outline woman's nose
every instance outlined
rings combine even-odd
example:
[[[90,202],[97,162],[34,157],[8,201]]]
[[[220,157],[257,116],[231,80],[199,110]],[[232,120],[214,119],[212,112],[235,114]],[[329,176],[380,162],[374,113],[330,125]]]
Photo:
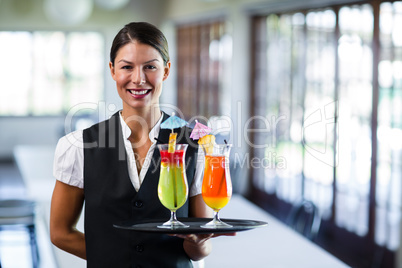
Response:
[[[133,71],[132,76],[132,81],[134,84],[141,85],[145,83],[145,75],[143,71],[139,68],[137,68]]]

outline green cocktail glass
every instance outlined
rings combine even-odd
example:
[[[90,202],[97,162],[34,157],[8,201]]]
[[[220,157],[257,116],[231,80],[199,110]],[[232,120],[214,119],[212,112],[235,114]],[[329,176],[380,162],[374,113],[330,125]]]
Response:
[[[171,216],[169,220],[161,225],[157,228],[168,228],[173,229],[190,227],[177,220],[176,211],[185,204],[188,197],[188,184],[186,174],[185,162],[184,159],[188,144],[176,144],[174,152],[170,153],[168,150],[168,144],[157,145],[160,152],[161,158],[160,174],[158,186],[158,196],[160,201],[165,207],[171,211]]]

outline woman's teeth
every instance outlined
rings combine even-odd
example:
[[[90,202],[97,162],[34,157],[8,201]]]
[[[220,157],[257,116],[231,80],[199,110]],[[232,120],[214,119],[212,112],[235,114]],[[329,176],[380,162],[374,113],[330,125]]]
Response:
[[[139,91],[129,90],[131,94],[138,95],[143,95],[147,93],[148,91],[149,90],[145,90]]]

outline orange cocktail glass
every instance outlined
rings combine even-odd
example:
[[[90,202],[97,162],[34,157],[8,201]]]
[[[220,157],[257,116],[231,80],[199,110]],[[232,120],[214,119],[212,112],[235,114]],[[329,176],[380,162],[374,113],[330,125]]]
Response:
[[[231,226],[221,221],[219,217],[219,211],[227,205],[232,195],[232,186],[229,168],[229,156],[231,145],[227,144],[220,145],[216,144],[214,147],[213,152],[206,151],[204,174],[202,186],[202,196],[204,201],[214,212],[214,216],[213,220],[200,227],[207,228],[226,228]]]

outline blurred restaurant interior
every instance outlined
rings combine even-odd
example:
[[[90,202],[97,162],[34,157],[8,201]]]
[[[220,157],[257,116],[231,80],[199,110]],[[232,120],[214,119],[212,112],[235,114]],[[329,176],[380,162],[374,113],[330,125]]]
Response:
[[[402,1],[364,0],[193,0],[0,0],[0,200],[31,200],[35,202],[34,224],[36,241],[34,251],[28,231],[3,227],[4,209],[0,204],[0,262],[2,268],[15,267],[85,267],[85,261],[64,255],[48,241],[48,223],[50,200],[55,181],[52,175],[54,150],[59,138],[72,131],[84,128],[108,118],[122,106],[108,67],[110,46],[115,35],[127,22],[146,21],[158,26],[168,38],[172,68],[170,76],[164,83],[161,99],[162,110],[169,113],[173,111],[191,124],[198,120],[210,126],[219,139],[227,139],[233,146],[230,163],[234,194],[269,216],[268,226],[258,230],[274,245],[289,244],[274,251],[250,231],[233,238],[215,238],[217,252],[223,240],[227,245],[241,238],[254,239],[260,250],[250,257],[258,267],[314,267],[307,263],[317,257],[312,253],[302,253],[298,265],[270,265],[270,259],[279,254],[298,260],[298,249],[290,246],[293,241],[273,241],[270,222],[276,221],[299,235],[295,222],[295,209],[303,207],[309,213],[315,213],[310,234],[299,233],[306,242],[339,261],[341,267],[402,267],[401,233],[402,165]],[[201,267],[242,267],[220,265],[212,257],[195,265]],[[241,217],[243,212],[234,207],[232,218]],[[302,220],[309,225],[306,215]],[[321,267],[331,267],[324,262]]]

